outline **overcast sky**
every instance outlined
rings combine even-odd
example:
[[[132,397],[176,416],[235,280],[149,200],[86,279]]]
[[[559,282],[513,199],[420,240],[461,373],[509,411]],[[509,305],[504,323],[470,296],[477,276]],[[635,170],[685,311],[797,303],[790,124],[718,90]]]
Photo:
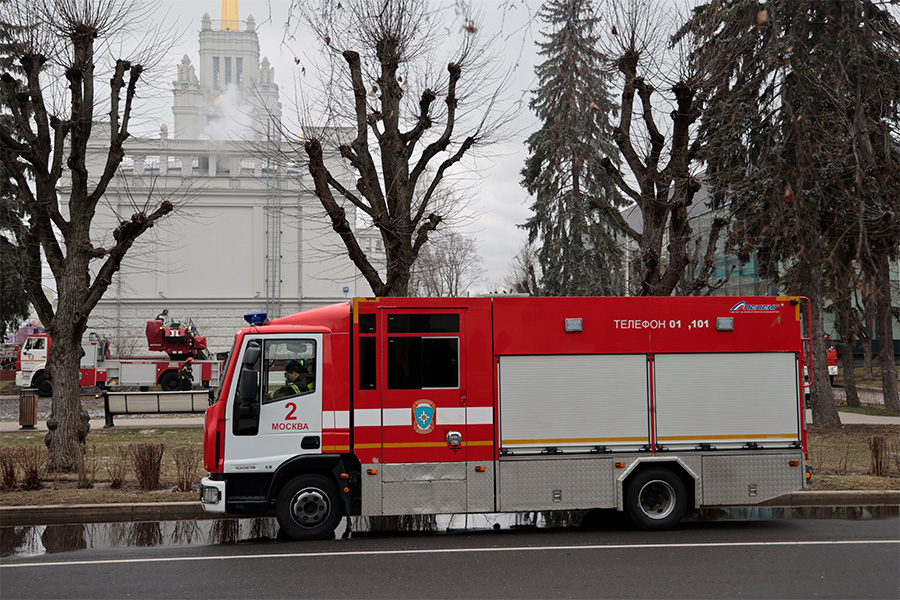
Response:
[[[505,140],[492,146],[456,169],[470,173],[473,218],[466,219],[463,226],[466,233],[476,238],[487,269],[483,291],[502,281],[514,256],[524,243],[525,235],[516,225],[524,222],[528,215],[529,197],[519,183],[519,173],[525,158],[524,138],[539,125],[527,106],[534,80],[534,67],[537,56],[533,38],[538,37],[539,25],[530,12],[540,6],[539,0],[512,0],[508,2],[471,0],[481,10],[482,26],[478,34],[489,38],[491,48],[497,51],[502,70],[509,70],[512,78],[505,99],[506,108],[519,111]],[[304,77],[299,70],[305,62],[320,59],[314,42],[298,30],[292,39],[284,32],[289,2],[285,0],[239,0],[239,17],[243,22],[250,13],[256,19],[262,56],[266,56],[275,68],[275,77],[281,91],[281,100],[287,120],[293,118],[297,85],[296,79]],[[159,16],[172,23],[181,34],[181,40],[170,50],[170,59],[159,67],[168,69],[159,80],[159,93],[154,112],[156,123],[163,119],[171,125],[171,82],[174,78],[175,66],[186,53],[197,66],[199,22],[205,12],[214,20],[221,19],[221,0],[163,0],[156,3]],[[460,31],[463,23],[458,15],[456,0],[431,3],[452,32]],[[151,118],[144,125],[147,131],[159,130]],[[301,57],[299,66],[294,60]]]

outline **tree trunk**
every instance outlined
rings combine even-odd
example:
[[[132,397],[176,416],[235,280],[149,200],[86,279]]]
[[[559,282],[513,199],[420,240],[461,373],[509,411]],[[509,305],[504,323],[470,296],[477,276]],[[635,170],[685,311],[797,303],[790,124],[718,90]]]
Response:
[[[860,400],[856,386],[852,350],[856,340],[855,336],[850,325],[852,308],[849,292],[836,302],[836,319],[838,330],[843,347],[841,359],[841,366],[843,370],[843,377],[846,402],[848,406],[860,407]]]
[[[86,255],[78,253],[78,249],[70,248],[65,271],[58,278],[58,308],[48,328],[52,341],[48,354],[48,368],[53,388],[53,396],[51,406],[51,416],[47,423],[48,433],[45,440],[49,449],[48,468],[53,471],[70,472],[77,469],[81,445],[88,434],[89,424],[82,424],[81,413],[80,363],[83,353],[81,341],[86,328],[87,318],[80,310],[84,290],[80,273],[87,272],[88,262]]]
[[[814,424],[821,427],[841,428],[841,421],[833,397],[833,392],[828,380],[827,361],[824,337],[823,304],[821,273],[821,263],[818,251],[815,246],[808,246],[809,250],[806,254],[801,256],[801,268],[803,272],[803,284],[811,306],[811,355],[812,383],[809,396],[809,406],[812,410]]]
[[[74,342],[68,344],[58,343],[60,339],[67,337],[71,339],[75,334],[71,331],[65,332],[53,327],[51,333],[53,341],[48,353],[48,371],[53,385],[53,395],[51,405],[51,417],[47,420],[48,433],[45,439],[49,449],[48,470],[68,473],[77,469],[81,443],[88,432],[82,430],[79,372],[81,356],[80,333]],[[55,322],[63,322],[60,318]]]
[[[878,330],[878,336],[880,348],[879,354],[881,367],[883,395],[886,410],[900,412],[900,397],[898,391],[894,359],[890,285],[890,267],[887,253],[879,252],[876,256],[876,262],[874,266],[873,279],[876,285],[875,295]]]
[[[874,329],[873,316],[874,312],[873,301],[871,294],[867,294],[864,300],[865,312],[864,322],[865,332],[864,340],[862,344],[864,363],[864,379],[869,381],[874,380],[873,355],[873,348],[872,344]]]

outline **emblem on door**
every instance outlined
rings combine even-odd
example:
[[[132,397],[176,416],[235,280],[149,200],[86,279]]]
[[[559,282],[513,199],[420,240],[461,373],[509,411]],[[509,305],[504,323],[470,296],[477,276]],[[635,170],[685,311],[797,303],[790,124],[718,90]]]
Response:
[[[426,434],[434,430],[436,412],[435,405],[432,401],[425,399],[415,400],[412,406],[414,428],[417,433]]]

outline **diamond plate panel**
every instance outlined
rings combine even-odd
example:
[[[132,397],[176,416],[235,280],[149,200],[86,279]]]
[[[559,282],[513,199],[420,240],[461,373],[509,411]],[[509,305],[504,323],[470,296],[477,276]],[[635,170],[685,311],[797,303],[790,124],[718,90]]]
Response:
[[[495,506],[495,462],[467,462],[467,505],[466,512],[472,513],[487,512],[494,512],[498,509]],[[486,468],[483,472],[478,472],[474,469],[478,466]]]
[[[460,462],[452,463],[400,463],[382,464],[383,482],[431,481],[438,480],[466,480],[466,463]]]
[[[613,459],[585,457],[576,459],[568,458],[555,458],[519,460],[515,459],[501,460],[499,464],[499,486],[498,503],[500,511],[582,509],[615,507],[616,500],[613,470]]]
[[[361,471],[361,487],[362,499],[361,514],[364,516],[376,516],[382,514],[382,464],[363,464]],[[366,472],[372,468],[378,472],[372,476]]]
[[[802,452],[794,453],[764,454],[729,456],[704,456],[702,462],[702,470],[703,506],[756,504],[801,489],[803,485],[804,467]],[[791,460],[801,461],[798,467],[788,466]]]
[[[466,482],[454,480],[438,480],[434,481],[401,481],[383,482],[383,515],[421,514],[458,513],[466,512]]]

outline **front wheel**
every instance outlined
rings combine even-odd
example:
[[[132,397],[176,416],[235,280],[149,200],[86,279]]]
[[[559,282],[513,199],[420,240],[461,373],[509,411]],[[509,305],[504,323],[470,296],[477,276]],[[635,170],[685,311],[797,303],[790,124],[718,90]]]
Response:
[[[52,397],[52,384],[50,380],[42,370],[33,377],[31,387],[37,390],[37,395],[41,397]]]
[[[337,489],[334,482],[321,475],[303,475],[295,478],[286,484],[279,494],[276,503],[276,517],[282,529],[289,537],[299,540],[317,540],[331,537],[341,518],[342,512]]]
[[[687,506],[687,493],[684,485],[680,478],[670,470],[658,468],[644,470],[637,474],[629,481],[625,495],[625,508],[629,516],[638,527],[645,530],[666,530],[675,527],[685,513]]]

